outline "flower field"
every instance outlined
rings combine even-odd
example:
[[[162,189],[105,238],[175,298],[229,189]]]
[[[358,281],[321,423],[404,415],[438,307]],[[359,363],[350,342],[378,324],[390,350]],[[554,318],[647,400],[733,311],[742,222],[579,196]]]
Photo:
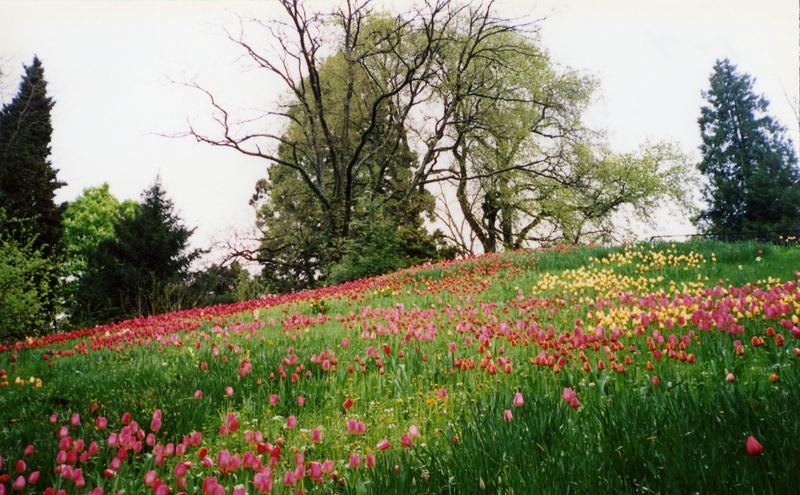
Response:
[[[800,486],[800,262],[800,247],[748,244],[696,243],[631,246],[615,249],[569,248],[517,252],[412,268],[381,277],[315,290],[122,322],[0,346],[0,493],[90,494],[423,493],[650,493],[792,493]]]

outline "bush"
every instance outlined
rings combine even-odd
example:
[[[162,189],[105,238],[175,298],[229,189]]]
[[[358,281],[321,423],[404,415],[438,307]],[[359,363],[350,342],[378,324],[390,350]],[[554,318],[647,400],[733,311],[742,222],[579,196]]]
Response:
[[[45,333],[49,328],[51,320],[46,301],[51,300],[54,292],[49,283],[53,278],[53,269],[40,250],[33,247],[34,237],[23,244],[8,236],[0,236],[0,341],[16,340]],[[12,222],[6,218],[4,212],[0,209],[0,223]]]

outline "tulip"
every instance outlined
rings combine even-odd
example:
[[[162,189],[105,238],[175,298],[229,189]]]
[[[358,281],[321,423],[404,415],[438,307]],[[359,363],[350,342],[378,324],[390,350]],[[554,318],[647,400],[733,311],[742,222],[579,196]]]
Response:
[[[24,477],[20,475],[15,480],[12,486],[13,490],[18,491],[23,491],[26,485],[26,482]]]
[[[358,467],[360,464],[360,457],[358,453],[352,453],[350,456],[348,466],[349,464],[349,467],[354,469]]]
[[[157,478],[157,474],[155,470],[150,470],[145,473],[144,478],[144,482],[145,486],[152,487],[153,487]]]
[[[503,421],[507,422],[507,423],[512,421],[513,417],[512,411],[507,409],[505,410],[504,410],[502,415],[503,419]]]
[[[391,445],[388,439],[384,438],[384,439],[379,440],[376,446],[376,449],[382,451],[391,448]]]
[[[753,456],[760,455],[763,451],[763,447],[760,443],[754,436],[751,435],[747,437],[745,444],[745,449],[748,455]]]
[[[734,374],[729,372],[728,374],[727,372],[726,378],[725,378],[728,383],[731,383],[735,381],[735,379],[736,379]]]
[[[257,489],[259,493],[268,493],[272,491],[272,474],[268,469],[257,473],[256,474],[253,479],[253,486]]]
[[[317,443],[323,442],[322,441],[322,435],[321,431],[318,427],[311,430],[311,438],[312,442]]]
[[[342,406],[345,410],[349,410],[352,406],[353,405],[353,401],[351,398],[347,397],[344,401],[342,405]]]
[[[27,482],[32,485],[34,485],[39,481],[40,475],[40,471],[35,471],[31,473],[30,473],[28,477]]]
[[[278,404],[279,400],[279,396],[276,394],[271,394],[269,400],[269,402],[270,406],[274,407]]]

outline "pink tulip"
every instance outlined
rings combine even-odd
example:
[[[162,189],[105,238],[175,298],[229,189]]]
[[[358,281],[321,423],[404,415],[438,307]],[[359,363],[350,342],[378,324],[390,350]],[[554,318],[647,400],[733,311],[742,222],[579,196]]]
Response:
[[[279,396],[276,394],[271,394],[269,400],[269,402],[270,406],[274,407],[278,404],[279,400]]]
[[[240,362],[239,369],[239,374],[240,378],[244,378],[244,377],[252,372],[252,366],[248,359],[246,358]]]
[[[412,446],[413,442],[412,438],[408,435],[404,433],[401,437],[401,447],[404,448],[409,448]]]
[[[298,396],[296,400],[297,404],[299,407],[303,407],[305,402],[305,400],[304,396],[300,395],[302,396]]]
[[[150,430],[155,433],[159,431],[161,427],[162,423],[162,413],[160,409],[156,409],[154,410],[150,426]]]
[[[96,418],[96,428],[99,430],[105,430],[107,427],[108,423],[107,418],[103,417],[104,416],[100,416]]]
[[[272,473],[267,469],[256,474],[253,479],[253,486],[257,489],[259,493],[270,493],[272,490]]]
[[[227,398],[231,398],[234,394],[234,390],[232,386],[226,386],[224,390],[225,390],[225,395]]]
[[[150,470],[145,473],[144,478],[144,485],[152,488],[157,478],[157,474],[155,470]]]
[[[32,456],[34,453],[34,446],[31,444],[29,444],[25,447],[24,452],[24,456]]]
[[[320,429],[318,428],[313,428],[311,432],[311,438],[312,442],[317,443],[323,442],[322,441],[322,434]]]
[[[349,464],[349,467],[354,469],[358,467],[360,464],[360,457],[358,453],[352,453],[350,456],[348,466]]]
[[[27,482],[32,485],[36,485],[39,480],[40,476],[40,471],[35,471],[31,473],[30,473],[28,477]]]
[[[80,425],[80,415],[77,413],[73,413],[70,422],[71,426],[76,427]]]
[[[322,475],[322,465],[316,461],[312,461],[309,466],[309,478],[316,481],[321,479]]]
[[[292,415],[287,418],[286,424],[286,428],[292,429],[296,427],[298,423],[298,422],[297,418],[293,415]]]
[[[726,376],[726,381],[729,383],[731,383],[735,381],[735,375],[732,373],[728,373]]]
[[[17,491],[21,491],[25,488],[26,484],[25,478],[22,476],[18,476],[15,480],[12,486],[13,490]]]
[[[502,415],[503,419],[503,421],[507,422],[507,423],[512,421],[513,417],[512,411],[507,409],[505,410],[504,410]]]
[[[514,394],[513,403],[514,407],[519,408],[523,407],[525,402],[523,394],[520,392],[518,392]]]
[[[202,390],[198,389],[194,392],[194,396],[195,400],[199,400],[202,398],[203,394]]]
[[[408,435],[412,440],[417,438],[420,436],[420,432],[417,426],[415,425],[410,425],[408,428],[407,433]]]
[[[371,453],[365,456],[365,466],[368,468],[374,468],[376,464],[376,460],[374,455]]]
[[[391,445],[388,439],[384,438],[384,439],[379,440],[376,446],[376,449],[382,451],[391,448]]]

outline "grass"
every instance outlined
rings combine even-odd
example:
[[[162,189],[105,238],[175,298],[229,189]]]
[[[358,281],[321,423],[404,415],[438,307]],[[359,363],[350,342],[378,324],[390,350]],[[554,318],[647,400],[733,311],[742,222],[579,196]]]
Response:
[[[795,246],[704,242],[603,248],[558,249],[487,256],[460,263],[418,267],[375,279],[299,295],[282,305],[254,301],[243,311],[222,311],[215,317],[201,310],[95,336],[42,345],[38,341],[0,354],[0,429],[1,481],[8,491],[20,475],[27,482],[22,492],[41,493],[50,487],[82,495],[100,487],[107,493],[203,493],[203,481],[213,477],[229,494],[240,484],[251,494],[267,490],[252,484],[257,472],[270,477],[272,492],[411,493],[652,493],[791,493],[800,481],[800,429],[795,406],[800,400],[797,340],[791,332],[800,313],[800,289],[795,272],[800,266],[800,250]],[[121,450],[108,444],[110,433],[123,434],[122,414],[128,412],[139,425],[142,445],[129,447],[112,476],[105,473]],[[78,450],[77,440],[99,443],[98,453],[60,468],[59,451]],[[217,457],[223,451],[259,459],[257,464],[224,470]],[[765,448],[759,456],[745,453],[745,439],[752,434]],[[229,414],[235,415],[240,429],[230,434],[219,433]],[[581,407],[574,408],[561,397],[567,386],[576,392]],[[195,330],[171,332],[184,318],[198,322]],[[170,444],[186,447],[185,455],[158,455]],[[348,433],[347,420],[365,423],[363,435]],[[163,412],[162,426],[151,432],[151,417],[157,408]],[[192,462],[185,476],[175,476],[176,464]],[[203,442],[192,445],[185,437],[197,430]],[[511,405],[517,391],[525,396],[523,408]],[[42,477],[34,487],[28,482],[30,473],[39,470]],[[108,431],[95,427],[97,417],[108,418]],[[326,460],[333,464],[318,476],[312,473]],[[15,472],[17,458],[28,464],[21,475]],[[145,474],[152,469],[158,482],[145,484]],[[80,414],[81,425],[69,426],[72,413]],[[71,479],[76,468],[82,469],[83,483]],[[60,428],[67,427],[68,443],[59,440]],[[314,428],[322,433],[321,443],[310,439]],[[392,446],[380,451],[377,442],[386,439]],[[286,427],[289,416],[297,418],[298,427]],[[33,455],[22,454],[27,445],[34,445]],[[240,374],[245,362],[253,372]]]

